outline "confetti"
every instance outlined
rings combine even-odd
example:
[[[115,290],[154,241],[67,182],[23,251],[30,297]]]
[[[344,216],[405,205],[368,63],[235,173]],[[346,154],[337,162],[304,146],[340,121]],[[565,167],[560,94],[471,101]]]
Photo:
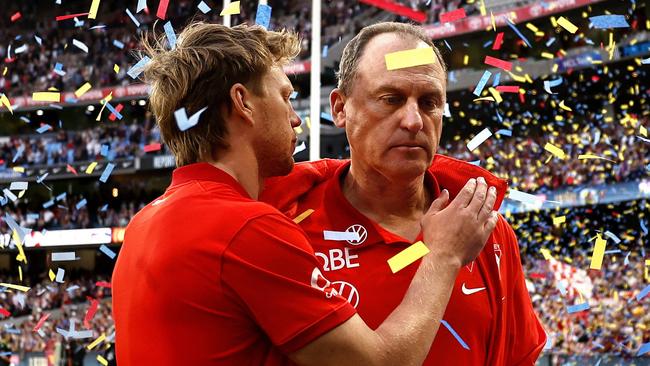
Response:
[[[91,173],[95,170],[93,169],[99,164],[96,162],[92,162],[87,168],[85,171],[86,174],[93,174]]]
[[[489,128],[485,128],[478,134],[467,143],[467,147],[469,151],[473,151],[475,149],[490,137],[492,134]]]
[[[562,149],[552,144],[547,142],[545,146],[544,145],[544,149],[560,159],[565,159],[566,155]]]
[[[590,265],[590,269],[601,270],[603,258],[606,245],[606,240],[602,239],[602,237],[598,233],[596,240]]]
[[[256,14],[255,23],[256,24],[260,25],[265,28],[268,29],[269,25],[270,25],[270,21],[272,9],[269,5],[259,3],[258,5]]]
[[[502,93],[519,93],[519,86],[503,86],[499,85],[501,86],[496,86],[496,90]]]
[[[88,349],[86,350],[91,350],[102,342],[107,338],[103,332],[101,335],[86,347]]]
[[[550,88],[555,87],[559,85],[563,82],[563,80],[560,76],[560,78],[553,80],[548,80],[544,81],[544,89],[547,93],[552,94],[557,94],[553,92],[552,92]]]
[[[469,350],[470,350],[469,346],[466,343],[458,334],[449,324],[446,320],[441,320],[441,322],[445,327],[454,337],[461,345],[464,349]]]
[[[125,10],[127,14],[134,24],[135,24],[136,28],[138,28],[140,27],[140,23],[131,12],[128,8]]]
[[[115,258],[117,254],[105,245],[103,243],[99,248],[100,251],[106,255],[111,259],[113,259]]]
[[[167,10],[169,2],[169,0],[160,0],[156,15],[159,18],[163,20],[165,20]]]
[[[589,18],[592,25],[597,29],[622,28],[628,28],[629,26],[628,22],[626,21],[625,16],[621,15],[603,15],[599,16],[593,16]]]
[[[81,97],[84,94],[89,91],[92,87],[90,83],[87,82],[84,84],[79,88],[74,93],[77,98]]]
[[[588,310],[589,308],[590,310],[590,305],[587,303],[582,303],[573,305],[567,307],[567,311],[570,315],[571,314]]]
[[[78,13],[77,14],[73,14],[61,16],[54,17],[56,21],[61,21],[71,19],[78,17],[88,16],[88,13]]]
[[[171,49],[174,49],[176,45],[176,35],[173,29],[172,25],[170,21],[169,21],[165,23],[164,28],[165,33],[169,43]]]
[[[396,273],[411,264],[423,257],[431,251],[428,248],[422,241],[418,241],[400,252],[392,257],[387,261],[392,273]]]
[[[220,12],[220,16],[227,16],[231,15],[240,14],[240,1],[236,1],[232,2]]]
[[[298,224],[299,223],[301,222],[314,212],[314,210],[312,209],[308,209],[293,219],[294,223]]]
[[[115,166],[113,163],[107,163],[107,164],[99,179],[100,182],[106,183]]]
[[[519,38],[523,40],[526,45],[530,48],[532,48],[532,46],[528,40],[518,29],[512,21],[508,18],[506,18],[506,22],[511,29],[517,34]]]
[[[41,316],[41,317],[33,329],[34,332],[36,332],[43,326],[45,322],[51,315],[51,313],[47,313]]]
[[[32,97],[33,101],[52,102],[60,102],[60,93],[58,92],[33,92]]]
[[[30,290],[30,287],[18,285],[11,284],[5,283],[0,283],[0,287],[4,287],[17,290],[19,291],[26,292]]]
[[[138,0],[137,6],[136,9],[136,13],[138,13],[145,9],[147,6],[146,0]]]
[[[492,47],[492,50],[499,50],[503,42],[503,40],[504,32],[499,32],[496,37],[494,43]]]
[[[424,12],[415,10],[408,6],[403,5],[394,1],[386,0],[361,0],[360,2],[379,8],[398,15],[403,16],[418,22],[422,23],[426,21],[427,16]]]
[[[177,125],[180,131],[185,131],[195,126],[199,121],[201,114],[209,107],[205,107],[201,109],[188,118],[187,113],[184,107],[175,111],[174,114]]]
[[[489,56],[485,56],[485,58],[484,63],[488,65],[496,67],[502,69],[506,71],[511,71],[512,69],[512,63],[507,61],[496,58]]]
[[[150,143],[152,144],[145,145],[143,149],[145,153],[147,153],[161,150],[161,144],[159,143]]]
[[[127,72],[127,73],[132,79],[136,79],[144,70],[146,66],[151,60],[148,56],[144,56],[143,58],[130,68]]]
[[[72,41],[73,45],[80,49],[86,53],[88,53],[89,50],[87,45],[86,45],[82,42],[76,39],[73,39]]]
[[[639,357],[645,354],[650,352],[650,342],[643,344],[639,349],[639,350],[636,355],[636,357]]]
[[[578,28],[572,23],[567,19],[565,17],[561,16],[557,21],[558,22],[556,23],[569,32],[573,34],[576,32]]]
[[[17,12],[13,14],[10,19],[12,23],[13,22],[14,22],[18,20],[22,17],[22,14],[19,12]]]
[[[492,74],[490,71],[485,70],[481,78],[477,84],[473,92],[474,95],[479,96],[480,96],[484,88]]]
[[[389,53],[385,55],[385,59],[387,70],[393,70],[435,63],[435,54],[432,47],[426,47],[422,48],[419,48]]]
[[[206,14],[212,10],[204,1],[201,1],[197,6],[200,11],[204,14]],[[258,6],[258,12],[259,10],[259,4]]]
[[[88,14],[88,18],[91,19],[96,19],[96,17],[100,3],[100,0],[92,0],[91,8],[90,9]]]
[[[466,13],[464,8],[460,8],[455,10],[444,13],[439,14],[440,21],[441,23],[454,22],[454,21],[462,19],[466,17]]]

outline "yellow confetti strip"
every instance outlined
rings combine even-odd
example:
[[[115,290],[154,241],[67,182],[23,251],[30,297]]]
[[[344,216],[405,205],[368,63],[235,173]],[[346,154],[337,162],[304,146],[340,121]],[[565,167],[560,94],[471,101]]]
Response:
[[[23,173],[25,172],[25,168],[20,166],[16,166],[12,168],[15,172]]]
[[[527,23],[526,26],[529,29],[533,32],[538,32],[539,30],[538,28],[531,23]]]
[[[114,63],[114,67],[113,69],[116,74],[119,73],[120,68],[119,65],[115,64]]]
[[[97,165],[98,165],[98,162],[92,162],[87,168],[85,171],[86,174],[92,174],[92,173]]]
[[[554,57],[555,56],[551,53],[547,52],[542,52],[541,55],[541,57],[549,59],[553,59]]]
[[[489,87],[488,90],[494,98],[497,104],[501,103],[503,100],[499,91],[492,87]]]
[[[572,111],[572,109],[568,107],[564,104],[564,100],[563,100],[559,103],[559,107],[564,110],[568,111]]]
[[[54,272],[53,273],[52,269],[49,269],[48,275],[50,279],[50,281],[54,281],[56,276]]]
[[[545,248],[541,248],[540,251],[544,257],[546,259],[544,260],[549,260],[553,258],[549,250]]]
[[[0,101],[11,113],[12,115],[13,113],[13,111],[9,100],[4,93],[0,97]]]
[[[387,261],[393,273],[397,272],[421,258],[425,255],[430,252],[426,246],[422,241],[418,241],[394,256]]]
[[[646,259],[648,260],[645,260],[645,273],[644,273],[646,281],[650,282],[650,259]]]
[[[556,227],[557,226],[562,223],[566,222],[566,216],[560,216],[558,217],[554,217],[553,219],[553,223]]]
[[[240,1],[234,1],[221,11],[220,16],[240,14]]]
[[[97,358],[96,358],[98,362],[102,364],[103,366],[107,366],[108,365],[108,361],[102,356],[101,355],[97,355]]]
[[[644,126],[640,126],[639,131],[640,135],[644,136],[645,137],[649,136],[647,134],[647,130]]]
[[[314,210],[312,209],[308,209],[293,219],[294,223],[298,224],[314,212]]]
[[[615,163],[615,161],[606,158],[591,154],[582,154],[578,156],[579,161],[580,160],[587,159],[597,159],[611,161],[609,162]]]
[[[562,16],[558,19],[557,20],[557,24],[569,32],[573,34],[577,31],[578,27],[576,26],[567,19]]]
[[[552,144],[547,142],[545,146],[544,145],[544,149],[560,159],[565,159],[566,156],[564,151],[560,148]]]
[[[18,266],[19,277],[19,281],[21,282],[23,281],[23,277],[22,266]]]
[[[89,11],[88,19],[96,19],[97,12],[100,4],[100,0],[93,0],[91,7]]]
[[[19,253],[18,254],[16,258],[17,261],[21,261],[27,264],[27,260],[26,256],[24,252],[23,246],[17,231],[13,229],[12,236],[12,237],[15,243]]]
[[[30,287],[18,285],[11,284],[5,283],[0,283],[0,287],[4,287],[17,290],[19,291],[26,292],[30,290]]]
[[[408,50],[389,53],[385,55],[385,59],[387,70],[393,70],[422,65],[431,64],[435,62],[435,54],[432,47],[427,47],[425,48],[419,48]]]
[[[606,245],[606,241],[604,238],[603,240],[599,233],[596,238],[596,242],[594,248],[590,266],[590,269],[601,270],[603,258]]]
[[[491,10],[490,12],[491,22],[493,31],[496,32],[496,28],[495,19],[493,14]]]
[[[87,347],[88,350],[92,350],[95,347],[100,343],[105,340],[106,337],[104,333],[102,333],[99,337],[90,344]]]
[[[92,88],[91,84],[88,82],[87,82],[84,84],[79,88],[75,91],[75,96],[78,98],[84,94]]]
[[[59,102],[60,100],[60,93],[58,92],[34,92],[32,96],[33,101],[54,102]]]

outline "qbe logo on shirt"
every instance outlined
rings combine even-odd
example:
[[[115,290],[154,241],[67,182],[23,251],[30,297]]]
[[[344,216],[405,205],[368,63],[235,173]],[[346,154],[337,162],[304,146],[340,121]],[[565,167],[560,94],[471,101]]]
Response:
[[[366,228],[361,225],[355,224],[346,229],[347,232],[356,232],[359,236],[359,240],[347,240],[348,243],[352,245],[359,245],[363,243],[367,238],[368,233],[366,229]]]

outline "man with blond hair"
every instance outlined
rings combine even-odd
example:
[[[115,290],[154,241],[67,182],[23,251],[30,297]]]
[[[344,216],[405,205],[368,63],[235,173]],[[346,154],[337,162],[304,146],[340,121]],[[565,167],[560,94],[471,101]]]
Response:
[[[299,164],[290,176],[270,179],[260,199],[274,205],[291,217],[298,217],[320,261],[323,272],[372,329],[380,326],[402,301],[409,285],[424,262],[393,274],[385,261],[426,235],[420,224],[429,204],[447,190],[453,197],[460,193],[467,179],[477,178],[478,187],[493,186],[499,207],[508,184],[479,167],[435,153],[442,133],[442,118],[446,97],[446,69],[439,52],[421,27],[398,23],[379,23],[364,28],[346,45],[341,58],[338,87],[330,94],[331,112],[335,124],[346,131],[351,153],[350,161],[328,160]],[[450,300],[443,318],[445,328],[438,332],[425,360],[424,365],[534,365],[547,338],[533,309],[526,288],[515,234],[503,217],[499,217],[497,226],[477,259],[468,263],[458,272]],[[435,62],[387,71],[386,55],[416,49],[428,47]],[[322,230],[353,232],[359,233],[359,239],[334,241],[323,238]],[[432,230],[441,230],[460,221],[471,224],[475,221],[462,216],[452,217]]]
[[[492,209],[497,196],[484,185],[471,179],[452,202],[445,191],[427,203],[428,212],[417,219],[424,229],[421,239],[431,253],[424,256],[401,301],[380,325],[370,328],[320,271],[318,261],[303,231],[279,211],[257,199],[263,179],[291,172],[296,138],[292,129],[301,123],[289,101],[293,89],[281,66],[299,53],[298,39],[290,33],[268,31],[258,26],[237,26],[230,28],[215,24],[193,23],[180,33],[175,47],[168,51],[161,42],[145,42],[145,49],[151,60],[144,70],[144,78],[151,86],[150,103],[164,140],[176,157],[177,168],[165,193],[137,213],[129,223],[113,275],[113,312],[116,330],[116,352],[119,365],[281,365],[293,362],[304,365],[421,365],[436,334],[457,272],[477,256],[496,224],[496,213]],[[173,117],[183,107],[195,123],[193,127],[181,129]]]

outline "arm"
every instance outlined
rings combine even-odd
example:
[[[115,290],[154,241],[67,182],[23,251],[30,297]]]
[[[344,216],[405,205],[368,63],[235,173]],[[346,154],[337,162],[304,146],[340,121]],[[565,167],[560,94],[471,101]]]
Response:
[[[496,192],[492,190],[488,193],[485,182],[474,183],[470,180],[456,198],[445,208],[449,195],[445,190],[434,203],[423,219],[424,241],[431,252],[424,257],[402,302],[374,332],[357,315],[291,355],[292,359],[302,365],[420,365],[426,358],[443,316],[459,269],[477,256],[496,224],[497,214],[492,210],[496,197]]]

